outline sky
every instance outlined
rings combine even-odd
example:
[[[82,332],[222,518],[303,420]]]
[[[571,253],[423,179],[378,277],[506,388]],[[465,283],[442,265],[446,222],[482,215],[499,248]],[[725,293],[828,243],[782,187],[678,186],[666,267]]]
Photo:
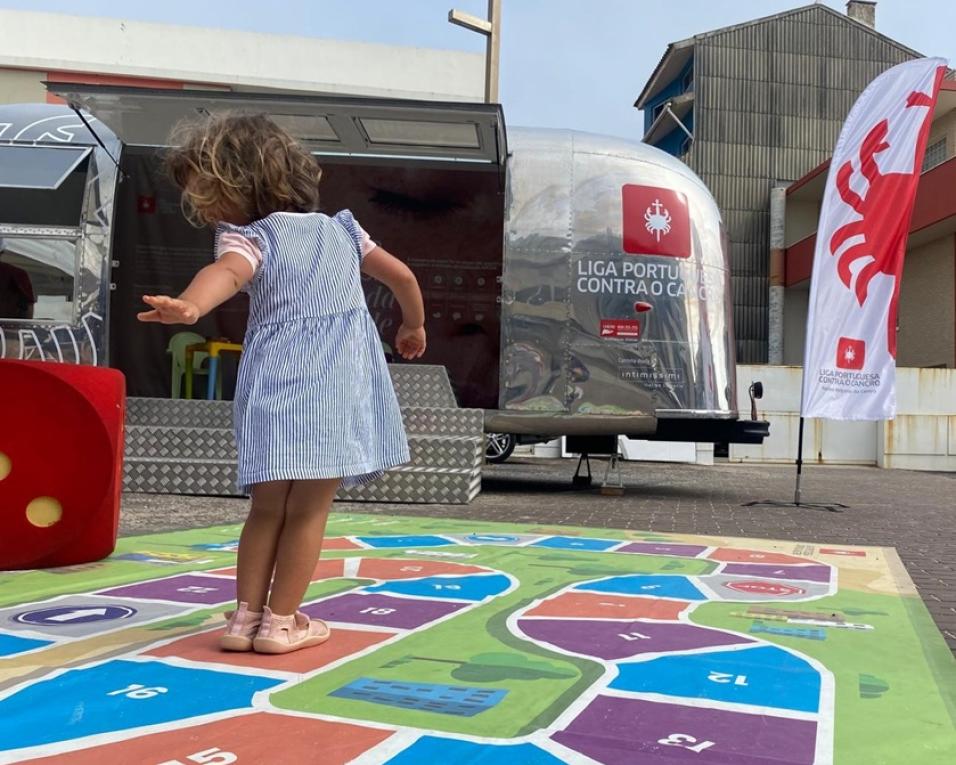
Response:
[[[670,42],[807,4],[808,0],[503,0],[500,95],[508,125],[569,128],[639,139],[643,133],[643,117],[632,105]],[[54,12],[362,41],[483,52],[484,37],[448,23],[447,14],[452,7],[484,17],[488,6],[485,0],[268,0],[79,0],[0,0],[0,8]],[[877,30],[922,53],[946,57],[956,67],[956,0],[879,0],[877,7]],[[844,13],[845,1],[825,0],[825,4]]]

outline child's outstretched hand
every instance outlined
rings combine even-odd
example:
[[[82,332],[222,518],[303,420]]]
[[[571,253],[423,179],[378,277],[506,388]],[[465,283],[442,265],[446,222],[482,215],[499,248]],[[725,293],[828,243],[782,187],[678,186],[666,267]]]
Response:
[[[396,347],[400,355],[407,360],[411,360],[422,357],[426,349],[426,334],[424,328],[412,329],[405,327],[403,324],[399,329],[396,338]]]
[[[200,317],[200,310],[195,304],[189,301],[162,296],[144,296],[142,300],[153,309],[149,311],[139,313],[137,318],[143,322],[155,322],[165,324],[177,324],[192,325],[196,323]]]

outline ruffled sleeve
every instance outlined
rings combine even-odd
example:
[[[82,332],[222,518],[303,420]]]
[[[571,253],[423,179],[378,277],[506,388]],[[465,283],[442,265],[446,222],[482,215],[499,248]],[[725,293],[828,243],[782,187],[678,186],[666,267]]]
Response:
[[[336,214],[333,219],[343,227],[353,240],[360,259],[365,259],[363,258],[377,246],[371,239],[369,235],[361,226],[349,210],[343,210]]]
[[[227,252],[235,252],[249,262],[253,269],[255,279],[268,255],[268,240],[255,226],[238,226],[226,223],[219,223],[216,230],[214,255],[217,262]]]
[[[255,273],[262,264],[262,254],[260,249],[254,241],[232,231],[226,231],[219,235],[215,257],[218,261],[226,252],[233,252],[239,255],[249,263]]]

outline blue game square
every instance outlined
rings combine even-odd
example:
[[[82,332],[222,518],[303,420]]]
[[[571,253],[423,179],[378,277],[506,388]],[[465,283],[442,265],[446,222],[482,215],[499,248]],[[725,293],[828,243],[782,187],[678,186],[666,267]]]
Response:
[[[275,678],[174,666],[155,661],[112,660],[100,665],[69,670],[62,674],[33,683],[0,700],[0,746],[13,749],[35,746],[145,726],[165,724],[200,716],[251,707],[253,695],[283,682]]]
[[[717,701],[793,710],[812,713],[818,712],[821,692],[820,674],[809,662],[779,647],[762,646],[738,651],[725,651],[663,657],[641,663],[623,663],[618,665],[618,675],[610,684],[610,688],[637,693],[653,693],[690,699],[702,698]]]
[[[509,578],[500,574],[493,575],[473,575],[456,577],[446,576],[438,576],[415,579],[393,581],[365,588],[365,592],[380,593],[389,593],[429,598],[480,601],[498,595],[507,590],[511,585]]]
[[[429,736],[422,736],[412,745],[388,761],[388,765],[418,765],[429,762],[466,763],[470,765],[561,765],[561,760],[532,744],[504,745],[487,744]]]
[[[407,536],[357,537],[360,542],[374,548],[387,548],[448,546],[454,544],[449,540],[440,536],[426,535],[411,535]]]
[[[566,549],[592,551],[604,551],[616,546],[622,544],[622,540],[610,540],[594,538],[583,538],[559,536],[554,536],[536,542],[530,546],[560,549]]]
[[[14,635],[0,634],[0,657],[10,656],[22,653],[49,645],[54,641],[19,637]]]
[[[574,589],[637,596],[643,596],[698,601],[708,599],[686,576],[645,574],[644,575],[623,575],[579,584]]]

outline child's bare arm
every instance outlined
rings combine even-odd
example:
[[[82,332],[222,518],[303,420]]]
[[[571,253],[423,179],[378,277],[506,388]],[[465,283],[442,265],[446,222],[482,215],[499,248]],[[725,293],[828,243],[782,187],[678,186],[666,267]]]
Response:
[[[137,315],[140,321],[168,324],[195,324],[198,320],[235,295],[250,281],[254,273],[251,264],[242,256],[234,252],[226,252],[219,260],[201,270],[178,299],[165,296],[144,296],[143,300],[153,309]]]
[[[395,295],[402,310],[403,323],[398,332],[396,343],[399,353],[406,359],[420,358],[426,349],[426,338],[424,328],[425,315],[422,295],[417,279],[408,267],[381,247],[376,247],[364,257],[361,271],[386,285]]]

